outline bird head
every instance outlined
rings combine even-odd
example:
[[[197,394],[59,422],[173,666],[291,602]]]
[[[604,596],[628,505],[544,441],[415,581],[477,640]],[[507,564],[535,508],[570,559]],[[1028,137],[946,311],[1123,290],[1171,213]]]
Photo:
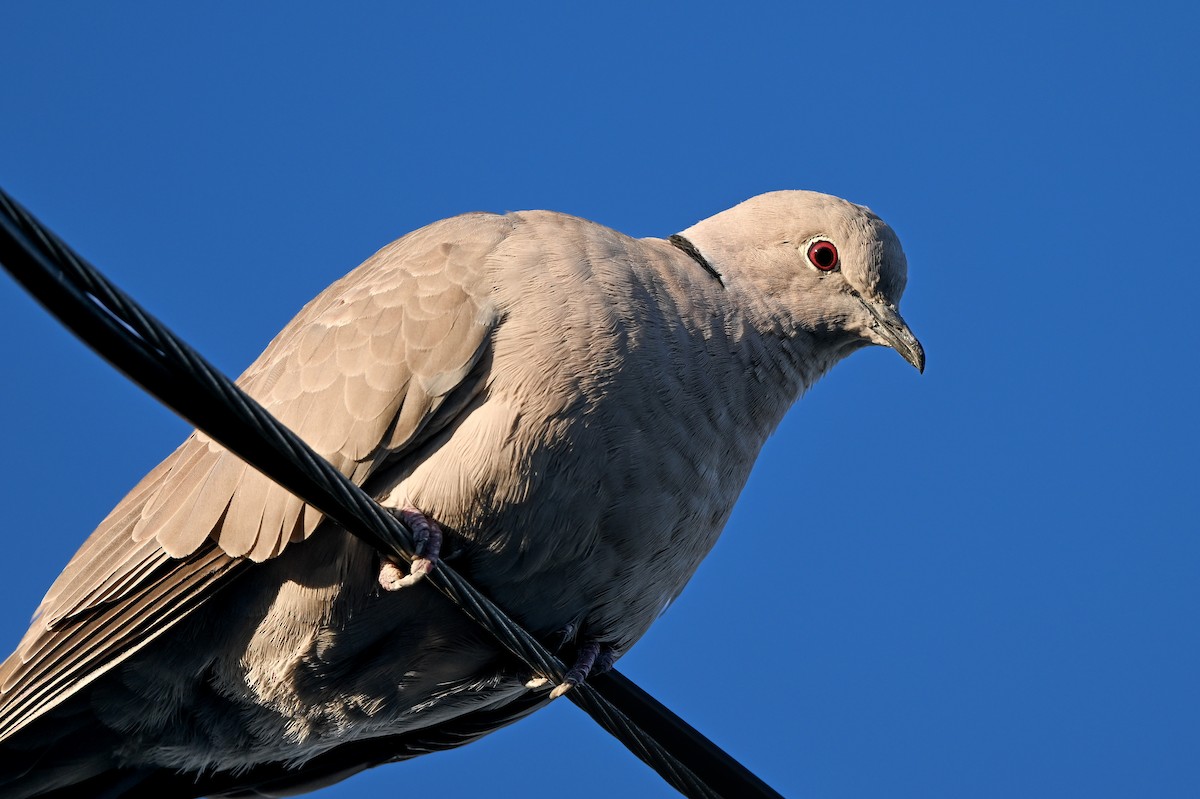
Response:
[[[869,209],[829,195],[805,191],[779,191],[760,195],[707,219],[681,233],[718,273],[730,291],[739,295],[759,322],[790,336],[810,337],[815,345],[839,357],[868,344],[890,347],[921,372],[926,361],[923,348],[899,313],[898,305],[907,280],[907,261],[894,231]]]

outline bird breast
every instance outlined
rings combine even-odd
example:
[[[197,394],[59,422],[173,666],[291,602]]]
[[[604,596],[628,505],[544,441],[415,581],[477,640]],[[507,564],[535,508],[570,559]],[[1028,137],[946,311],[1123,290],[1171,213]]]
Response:
[[[753,365],[769,357],[762,337],[737,336],[738,318],[718,283],[673,247],[658,248],[620,235],[548,237],[539,237],[538,271],[523,274],[520,280],[496,280],[508,290],[497,298],[504,316],[491,341],[494,364],[481,394],[416,466],[397,473],[383,492],[385,505],[412,505],[432,516],[465,545],[465,562],[455,565],[536,634],[547,635],[573,623],[582,634],[624,649],[636,641],[680,591],[714,543],[764,441],[797,393],[756,378]],[[553,245],[554,241],[589,241],[586,253]],[[503,269],[505,249],[522,246],[517,236],[507,239],[495,259]]]

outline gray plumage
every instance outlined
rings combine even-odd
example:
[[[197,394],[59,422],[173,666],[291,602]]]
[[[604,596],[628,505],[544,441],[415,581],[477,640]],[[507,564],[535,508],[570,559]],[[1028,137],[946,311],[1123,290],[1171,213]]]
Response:
[[[810,192],[775,192],[752,199],[683,231],[683,240],[633,239],[597,224],[556,213],[470,214],[434,223],[389,245],[309,303],[238,380],[242,388],[387,507],[417,507],[446,530],[443,555],[536,636],[598,641],[625,652],[678,594],[715,541],[762,445],[792,403],[839,359],[868,344],[891,346],[920,369],[925,355],[895,310],[906,281],[906,261],[893,231],[864,207]],[[531,677],[427,585],[381,592],[378,555],[198,432],[140,482],[93,533],[48,592],[18,649],[0,668],[0,791],[4,796],[119,794],[168,785],[182,771],[192,792],[312,787],[378,763],[467,742],[548,702],[546,692],[525,687]],[[812,248],[826,240],[836,248],[836,262],[827,270]]]

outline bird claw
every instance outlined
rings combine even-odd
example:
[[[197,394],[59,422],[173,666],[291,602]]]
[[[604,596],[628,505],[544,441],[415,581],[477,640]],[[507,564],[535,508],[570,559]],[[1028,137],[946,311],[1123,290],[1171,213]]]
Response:
[[[381,560],[378,577],[379,586],[385,591],[394,591],[404,587],[407,577],[397,564],[389,560]]]
[[[388,509],[413,532],[416,557],[409,566],[409,571],[406,575],[394,560],[382,558],[378,578],[379,586],[386,591],[394,591],[414,585],[434,569],[439,561],[442,538],[442,531],[436,523],[414,508]]]
[[[586,640],[579,648],[574,665],[565,674],[562,682],[551,691],[550,698],[557,699],[579,684],[583,682],[591,675],[598,675],[610,670],[619,655],[613,647],[595,640]]]
[[[385,561],[381,563],[378,579],[380,587],[387,591],[395,591],[414,585],[426,576],[434,567],[434,562],[426,558],[418,558],[411,563],[409,573],[405,574],[397,564],[391,561]]]

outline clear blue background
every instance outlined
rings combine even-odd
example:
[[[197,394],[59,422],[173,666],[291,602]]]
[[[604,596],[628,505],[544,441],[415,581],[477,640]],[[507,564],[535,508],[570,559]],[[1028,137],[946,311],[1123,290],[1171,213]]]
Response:
[[[903,311],[930,354],[924,377],[882,348],[854,355],[800,402],[768,445],[720,543],[677,604],[620,667],[789,797],[1195,796],[1200,788],[1200,683],[1196,377],[1198,60],[1194,4],[1176,4],[610,3],[583,12],[564,4],[358,4],[334,12],[301,3],[128,4],[113,8],[50,2],[6,5],[0,16],[0,184],[226,371],[235,375],[306,300],[393,237],[459,211],[551,208],[591,218],[631,234],[666,236],[762,190],[811,187],[873,206],[900,233],[911,264]],[[185,436],[186,426],[89,353],[6,279],[0,281],[4,534],[0,579],[2,645],[14,645],[39,597],[86,534],[131,485]],[[670,796],[669,788],[567,702],[467,748],[368,773],[319,795]]]

